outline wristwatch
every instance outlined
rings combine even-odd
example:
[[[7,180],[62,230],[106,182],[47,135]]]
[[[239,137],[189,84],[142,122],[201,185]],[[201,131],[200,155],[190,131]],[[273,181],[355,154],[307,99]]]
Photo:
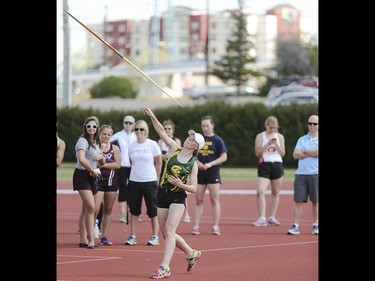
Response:
[[[303,149],[302,152],[305,154],[307,154],[307,149]]]

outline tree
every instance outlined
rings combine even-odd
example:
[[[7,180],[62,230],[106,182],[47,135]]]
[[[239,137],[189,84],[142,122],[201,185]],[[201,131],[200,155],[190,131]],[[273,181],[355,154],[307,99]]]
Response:
[[[90,88],[91,97],[94,98],[119,97],[124,98],[134,98],[137,96],[137,92],[133,90],[133,84],[129,79],[125,78],[117,77],[113,76],[109,76],[104,78],[98,83],[94,85]]]
[[[247,21],[246,16],[243,11],[243,0],[238,0],[239,6],[238,10],[233,11],[231,16],[235,21],[235,26],[230,37],[227,41],[226,48],[226,54],[222,56],[220,60],[215,61],[214,65],[210,69],[209,73],[217,77],[226,83],[239,87],[249,80],[250,76],[258,76],[258,73],[248,68],[248,64],[254,62],[255,58],[250,55],[250,51],[254,45],[251,37],[247,30]]]
[[[319,49],[317,44],[317,40],[314,36],[310,41],[305,44],[304,48],[306,49],[309,59],[311,66],[311,75],[313,75],[317,77],[319,76],[318,69],[318,53]]]
[[[299,39],[289,39],[289,40],[278,41],[276,72],[277,71],[279,76],[288,76],[299,75],[297,76],[312,75],[317,76],[318,49],[316,45],[315,46],[310,42],[304,45],[300,41]]]

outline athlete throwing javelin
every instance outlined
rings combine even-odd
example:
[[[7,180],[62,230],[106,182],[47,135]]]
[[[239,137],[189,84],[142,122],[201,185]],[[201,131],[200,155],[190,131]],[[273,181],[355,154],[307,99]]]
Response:
[[[142,112],[150,117],[154,128],[160,137],[169,148],[170,156],[167,158],[157,191],[157,214],[161,232],[165,240],[165,246],[163,259],[156,271],[151,274],[151,279],[160,279],[169,277],[171,273],[169,265],[176,247],[185,253],[188,264],[187,271],[192,271],[201,255],[200,251],[192,249],[180,235],[175,232],[184,213],[187,194],[186,192],[195,193],[197,189],[197,179],[198,167],[196,161],[197,157],[197,153],[204,145],[204,137],[193,130],[188,131],[188,136],[181,147],[172,139],[167,135],[162,124],[158,120],[149,107],[143,107]]]

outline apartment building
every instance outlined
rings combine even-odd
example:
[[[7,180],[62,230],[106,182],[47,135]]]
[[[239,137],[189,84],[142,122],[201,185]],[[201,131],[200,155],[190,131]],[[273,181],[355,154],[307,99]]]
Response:
[[[235,21],[231,17],[232,10],[225,10],[215,14],[208,14],[183,6],[175,6],[148,20],[138,20],[126,19],[114,21],[104,21],[103,24],[87,25],[121,54],[147,73],[151,71],[153,76],[162,86],[171,87],[167,81],[176,81],[176,76],[183,82],[178,84],[185,85],[182,91],[187,87],[198,86],[204,82],[205,68],[206,63],[212,64],[226,52],[226,43],[230,36],[235,25]],[[254,42],[254,48],[250,51],[252,56],[256,56],[256,62],[251,65],[253,69],[266,71],[273,68],[275,62],[277,45],[278,40],[300,36],[300,12],[289,4],[277,6],[266,11],[265,15],[247,15],[247,29]],[[119,55],[92,36],[88,36],[88,51],[90,58],[90,72],[79,74],[73,74],[73,87],[80,88],[80,93],[87,93],[87,89],[106,75],[123,75],[129,77],[139,76],[139,73],[128,71],[130,67]],[[150,86],[140,85],[140,96],[146,95],[150,90]],[[173,89],[173,91],[181,93],[181,89]],[[166,69],[174,66],[178,69]]]
[[[194,10],[188,7],[176,6],[161,13],[160,17],[143,20],[134,20],[128,19],[104,22],[100,25],[88,25],[96,32],[123,55],[130,59],[141,60],[142,64],[147,65],[166,63],[175,63],[188,61],[205,60],[207,54],[211,63],[220,58],[225,52],[226,42],[231,34],[235,23],[231,16],[232,10],[227,10],[207,16],[204,12]],[[298,37],[300,33],[300,11],[287,4],[278,6],[268,10],[265,15],[247,15],[248,31],[254,39],[255,49],[251,52],[257,57],[257,61],[263,68],[274,61],[277,40],[283,38]],[[90,68],[97,68],[103,65],[113,67],[124,61],[117,54],[98,41],[95,37],[89,36],[88,43],[91,60]]]

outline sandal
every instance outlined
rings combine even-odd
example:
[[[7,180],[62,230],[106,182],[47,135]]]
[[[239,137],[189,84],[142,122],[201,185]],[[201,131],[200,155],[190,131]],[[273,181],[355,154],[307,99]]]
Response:
[[[80,248],[83,248],[88,247],[88,244],[84,243],[80,243],[78,244]]]

